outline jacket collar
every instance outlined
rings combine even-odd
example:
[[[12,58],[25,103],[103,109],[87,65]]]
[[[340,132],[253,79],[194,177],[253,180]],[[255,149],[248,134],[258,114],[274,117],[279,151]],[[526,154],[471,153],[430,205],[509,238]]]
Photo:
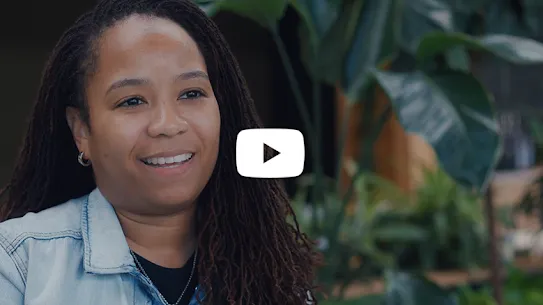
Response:
[[[135,264],[127,243],[119,221],[115,212],[112,206],[97,188],[88,195],[83,202],[81,224],[84,246],[84,268],[86,272],[101,274],[109,274],[130,272],[136,270]]]

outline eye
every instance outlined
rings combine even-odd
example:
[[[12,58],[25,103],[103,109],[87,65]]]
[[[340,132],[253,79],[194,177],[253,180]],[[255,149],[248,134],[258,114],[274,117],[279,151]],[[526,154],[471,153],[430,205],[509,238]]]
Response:
[[[126,99],[117,106],[119,107],[134,107],[144,103],[144,101],[139,97],[133,97]]]
[[[191,91],[187,91],[180,95],[179,99],[196,99],[201,97],[204,96],[203,92],[199,90],[189,90]]]

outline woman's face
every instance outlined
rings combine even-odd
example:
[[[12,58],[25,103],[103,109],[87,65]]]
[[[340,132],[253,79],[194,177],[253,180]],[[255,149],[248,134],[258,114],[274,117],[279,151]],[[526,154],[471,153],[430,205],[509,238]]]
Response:
[[[106,30],[99,41],[96,69],[88,79],[86,88],[90,117],[90,132],[76,115],[68,113],[70,124],[79,148],[91,162],[98,187],[113,204],[152,213],[170,212],[184,208],[193,203],[207,183],[214,169],[219,149],[220,117],[218,105],[208,77],[204,59],[195,42],[186,31],[170,20],[135,15]]]

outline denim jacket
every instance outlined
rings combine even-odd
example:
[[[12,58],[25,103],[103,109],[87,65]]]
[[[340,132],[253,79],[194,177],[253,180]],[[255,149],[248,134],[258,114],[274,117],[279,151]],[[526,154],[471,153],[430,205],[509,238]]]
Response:
[[[139,272],[131,255],[120,225],[114,210],[98,189],[87,195],[37,213],[28,213],[23,217],[6,221],[0,224],[0,305],[164,305],[160,300],[157,289]],[[197,288],[192,297],[190,305],[197,305],[196,294],[199,293],[202,298],[204,293]]]

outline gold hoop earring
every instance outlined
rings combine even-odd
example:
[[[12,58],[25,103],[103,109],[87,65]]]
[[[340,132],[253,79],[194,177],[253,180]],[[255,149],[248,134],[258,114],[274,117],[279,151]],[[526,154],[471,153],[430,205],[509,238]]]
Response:
[[[78,156],[78,161],[82,166],[87,167],[91,165],[91,161],[89,160],[85,160],[84,157],[84,152],[80,152]]]

